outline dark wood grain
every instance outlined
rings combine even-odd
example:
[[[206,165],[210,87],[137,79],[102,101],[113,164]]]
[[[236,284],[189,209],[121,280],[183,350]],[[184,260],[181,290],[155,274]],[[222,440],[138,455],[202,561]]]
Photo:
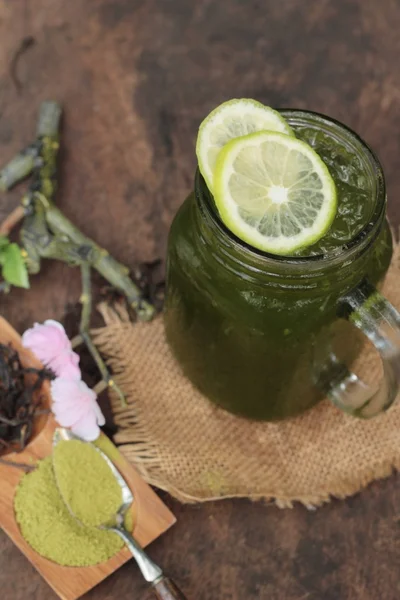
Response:
[[[194,145],[198,123],[211,108],[229,97],[251,96],[274,106],[305,107],[332,115],[354,128],[371,144],[383,162],[388,184],[390,217],[397,227],[400,222],[400,69],[400,13],[398,0],[321,0],[317,2],[241,0],[99,0],[95,3],[76,0],[0,1],[0,164],[31,139],[40,100],[53,97],[65,105],[62,156],[62,183],[58,200],[61,207],[86,233],[108,247],[118,259],[130,265],[164,255],[168,228],[175,212],[192,185],[195,164]],[[194,600],[398,600],[400,596],[400,479],[392,476],[346,501],[335,501],[313,513],[300,506],[282,512],[273,506],[241,500],[185,507],[166,497],[178,519],[178,525],[149,549],[151,554]],[[50,262],[33,282],[32,289],[0,298],[0,310],[20,331],[35,320],[62,317],[79,296],[80,273]],[[4,600],[54,600],[54,594],[6,537],[0,534],[0,590]],[[147,587],[131,563],[87,595],[88,600],[145,598]],[[10,62],[24,38],[31,36],[36,40],[17,60],[18,90],[10,78]],[[0,220],[15,206],[22,191],[17,190],[0,199]]]

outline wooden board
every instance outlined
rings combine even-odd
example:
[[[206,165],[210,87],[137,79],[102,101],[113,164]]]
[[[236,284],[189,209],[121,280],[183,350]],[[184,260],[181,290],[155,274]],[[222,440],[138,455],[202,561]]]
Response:
[[[125,548],[105,563],[91,567],[79,568],[63,567],[40,556],[24,540],[15,519],[13,507],[13,500],[16,488],[23,474],[22,470],[0,464],[0,525],[41,574],[57,594],[64,600],[75,600],[92,588],[131,558],[129,551]],[[175,523],[175,517],[147,484],[143,481],[134,468],[116,449],[112,442],[105,438],[102,442],[103,451],[119,455],[114,462],[131,487],[135,498],[134,507],[134,536],[142,546],[148,545]],[[12,461],[30,464],[51,454],[53,433],[56,426],[54,419],[51,415],[38,418],[31,442],[21,454],[12,453],[4,457]],[[20,337],[6,321],[0,317],[0,343],[10,343],[19,353],[23,366],[41,367],[40,362],[28,351],[21,346]],[[46,406],[50,406],[50,391],[48,382],[44,382],[41,392]]]

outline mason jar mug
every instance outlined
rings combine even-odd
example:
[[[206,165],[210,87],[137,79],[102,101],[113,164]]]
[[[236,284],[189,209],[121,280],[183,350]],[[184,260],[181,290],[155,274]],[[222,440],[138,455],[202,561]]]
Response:
[[[392,237],[386,218],[386,197],[384,177],[380,164],[366,144],[349,129],[333,120],[305,111],[282,111],[290,124],[300,123],[335,136],[352,149],[364,166],[372,208],[371,217],[360,232],[336,253],[304,257],[282,257],[261,252],[245,244],[225,227],[219,216],[210,193],[200,173],[196,173],[194,190],[180,208],[171,227],[168,248],[165,323],[167,339],[185,374],[208,399],[227,410],[251,419],[276,420],[298,415],[327,396],[341,409],[356,416],[370,417],[389,407],[397,395],[400,377],[400,315],[378,291],[390,263],[392,252]],[[374,344],[382,359],[384,375],[376,389],[367,385],[350,370],[362,347],[364,335]]]

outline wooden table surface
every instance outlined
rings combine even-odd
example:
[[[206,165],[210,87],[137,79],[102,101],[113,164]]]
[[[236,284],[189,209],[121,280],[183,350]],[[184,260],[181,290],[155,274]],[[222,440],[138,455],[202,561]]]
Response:
[[[400,69],[400,13],[398,0],[282,0],[278,2],[254,0],[98,0],[94,3],[81,0],[0,1],[0,164],[33,138],[37,108],[42,99],[55,98],[65,106],[62,146],[61,188],[58,198],[59,206],[84,230],[129,265],[165,255],[166,237],[173,215],[192,186],[195,164],[194,143],[199,122],[214,106],[231,97],[252,97],[276,107],[305,107],[330,114],[357,130],[373,146],[383,162],[388,184],[389,211],[393,224],[400,224]],[[151,547],[151,553],[182,586],[192,600],[396,600],[400,597],[400,478],[393,477],[373,485],[349,501],[335,501],[313,513],[300,506],[287,510],[243,500],[184,507],[166,497],[179,520],[176,527]],[[29,291],[14,291],[8,299],[0,298],[2,312],[19,330],[48,317],[62,319],[69,305],[77,301],[80,291],[80,272],[47,262]],[[0,534],[0,596],[6,600],[52,600],[56,597],[4,534]],[[90,600],[145,598],[146,588],[133,564],[127,565],[86,597]],[[21,191],[17,190],[0,199],[0,220],[17,204]],[[32,45],[14,61],[23,39],[32,36]]]

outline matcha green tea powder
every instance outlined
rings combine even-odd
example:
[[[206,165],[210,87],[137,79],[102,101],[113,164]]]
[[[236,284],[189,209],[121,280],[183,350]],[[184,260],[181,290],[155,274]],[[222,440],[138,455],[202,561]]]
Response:
[[[28,474],[24,475],[16,492],[14,503],[16,518],[23,536],[30,546],[42,556],[64,566],[87,566],[96,564],[106,561],[120,550],[123,546],[122,540],[114,533],[81,526],[70,514],[60,495],[56,484],[51,456],[39,462],[36,470]]]
[[[92,444],[77,440],[61,441],[54,448],[53,467],[60,492],[73,514],[86,526],[95,527],[106,524],[114,517],[122,503],[122,492],[116,479],[109,466],[100,453]]]

